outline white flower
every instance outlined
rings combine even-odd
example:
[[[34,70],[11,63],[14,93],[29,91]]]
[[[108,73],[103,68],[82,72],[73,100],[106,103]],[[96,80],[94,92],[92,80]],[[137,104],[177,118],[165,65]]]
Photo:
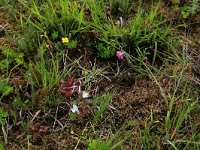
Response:
[[[82,97],[87,99],[88,98],[92,97],[85,91],[82,91]]]
[[[71,108],[71,110],[74,114],[75,113],[79,114],[80,113],[78,108],[77,105],[73,104],[73,108]]]

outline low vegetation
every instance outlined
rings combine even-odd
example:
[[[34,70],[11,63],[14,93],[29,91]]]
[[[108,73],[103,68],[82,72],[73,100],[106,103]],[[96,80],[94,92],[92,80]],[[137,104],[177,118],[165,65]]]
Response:
[[[41,1],[33,0],[27,1],[23,0],[1,1],[0,14],[2,19],[0,25],[0,36],[1,40],[0,49],[0,121],[1,128],[0,137],[0,149],[83,149],[96,150],[125,149],[174,149],[195,150],[200,149],[200,117],[198,113],[200,109],[199,100],[200,73],[199,64],[199,44],[198,39],[199,33],[199,0],[189,0],[184,2],[177,0],[166,1],[164,0],[147,2],[142,0],[137,1],[121,0],[51,0]]]

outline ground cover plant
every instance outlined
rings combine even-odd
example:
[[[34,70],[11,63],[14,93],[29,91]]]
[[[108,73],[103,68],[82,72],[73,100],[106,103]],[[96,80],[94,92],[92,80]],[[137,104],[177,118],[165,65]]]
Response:
[[[122,149],[192,149],[196,150],[200,149],[200,118],[199,114],[200,108],[199,102],[200,90],[199,48],[200,22],[199,0],[179,1],[167,1],[163,0],[157,1],[101,0],[50,0],[42,1],[32,0],[28,1],[20,0],[6,1],[0,1],[0,42],[0,132],[0,149],[82,149],[99,150]]]

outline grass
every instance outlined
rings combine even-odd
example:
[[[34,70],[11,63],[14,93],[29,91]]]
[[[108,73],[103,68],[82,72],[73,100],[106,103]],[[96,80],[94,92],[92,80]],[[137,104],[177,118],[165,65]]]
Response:
[[[200,149],[199,122],[198,124],[199,96],[198,84],[193,80],[199,77],[193,72],[191,60],[197,56],[188,56],[195,53],[182,51],[181,36],[176,35],[175,29],[182,32],[178,25],[171,24],[162,13],[164,2],[160,1],[153,3],[149,2],[145,4],[142,0],[137,2],[113,0],[98,1],[94,0],[73,1],[67,0],[48,0],[44,2],[32,0],[28,1],[16,0],[3,3],[3,13],[10,13],[10,17],[16,20],[10,28],[17,26],[19,31],[15,32],[11,30],[1,31],[3,37],[9,41],[8,45],[0,44],[0,107],[0,122],[2,129],[0,149],[34,149],[38,147],[44,149],[49,149],[53,146],[57,149],[65,148],[70,149],[89,149],[93,150],[122,149]],[[119,60],[116,55],[116,51],[121,51],[125,58]]]
[[[190,116],[190,112],[194,109],[198,102],[197,101],[198,98],[196,96],[196,98],[191,95],[191,88],[189,88],[191,83],[188,83],[188,81],[183,81],[183,73],[185,68],[183,65],[183,68],[180,72],[178,76],[176,75],[174,75],[174,87],[172,94],[173,93],[169,98],[165,93],[163,98],[167,100],[166,103],[168,110],[166,113],[166,114],[164,121],[163,128],[165,132],[165,137],[167,141],[173,148],[178,149],[173,143],[177,143],[175,141],[180,139],[177,139],[174,137],[178,135],[176,134],[181,134],[182,131],[180,131],[185,129],[181,129],[183,124],[184,124],[185,119],[189,117]],[[178,102],[182,102],[181,106],[177,105]],[[186,134],[185,136],[181,138],[188,138]],[[187,145],[183,148],[187,149]],[[183,84],[183,85],[180,84],[184,83]],[[193,97],[193,99],[190,98]],[[180,90],[181,88],[181,92]]]
[[[96,124],[103,113],[106,109],[108,105],[112,98],[112,95],[110,94],[106,94],[105,96],[104,94],[104,98],[100,100],[99,110],[98,110],[94,116],[94,119],[93,119]],[[98,99],[97,101],[99,101]]]

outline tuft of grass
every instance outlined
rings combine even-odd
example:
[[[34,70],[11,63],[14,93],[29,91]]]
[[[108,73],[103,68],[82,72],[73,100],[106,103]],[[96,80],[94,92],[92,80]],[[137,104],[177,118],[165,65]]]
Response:
[[[128,59],[130,64],[134,67],[134,63],[137,64],[139,63],[145,67],[145,69],[143,69],[137,65],[138,69],[143,73],[148,76],[156,83],[160,90],[160,92],[165,102],[166,110],[162,123],[157,121],[153,119],[153,115],[152,113],[149,119],[144,126],[144,129],[139,129],[140,134],[138,138],[139,138],[142,145],[147,149],[162,148],[160,147],[179,149],[189,149],[198,148],[199,146],[198,142],[199,138],[198,134],[198,130],[196,127],[192,126],[193,122],[192,115],[192,111],[195,110],[198,105],[198,95],[194,94],[194,85],[192,81],[185,78],[188,70],[188,61],[189,61],[188,57],[180,56],[177,58],[178,62],[183,62],[177,69],[173,69],[172,75],[164,75],[162,71],[156,68],[151,64],[145,63],[142,59],[131,56],[128,54],[126,54],[126,58]],[[170,79],[173,82],[171,92],[167,91],[159,81],[159,77],[160,75]],[[155,132],[151,132],[152,125],[156,123],[160,123],[159,124]],[[192,132],[187,132],[187,129],[192,129]],[[158,145],[154,144],[158,142],[160,143]],[[172,68],[169,65],[168,63],[168,68]],[[172,60],[176,60],[175,56]],[[192,139],[190,138],[192,133]]]
[[[129,0],[125,0],[121,1],[122,0],[111,0],[109,1],[110,3],[110,7],[111,11],[115,14],[121,14],[119,13],[124,14],[125,14],[129,12],[130,8],[129,6],[130,2]]]
[[[160,129],[163,135],[164,140],[174,148],[177,149],[182,148],[187,149],[190,142],[190,133],[187,133],[185,130],[184,128],[191,128],[190,124],[185,124],[186,120],[188,120],[188,122],[192,122],[191,116],[191,112],[195,109],[195,105],[198,105],[197,100],[198,98],[193,96],[192,91],[192,85],[191,81],[186,81],[184,78],[184,74],[186,70],[187,66],[187,65],[186,61],[184,66],[184,63],[180,71],[174,73],[171,77],[174,82],[173,85],[174,86],[171,94],[169,93],[165,92],[161,85],[157,80],[155,76],[151,73],[149,74],[152,78],[157,83],[161,90],[164,99],[165,99],[167,110],[163,125]],[[197,137],[198,132],[195,128],[192,135],[195,137]],[[189,143],[186,142],[184,145],[177,142],[175,141],[183,140],[183,139]],[[192,147],[196,147],[195,143]],[[185,132],[186,132],[185,134],[181,134]],[[148,144],[153,145],[149,143],[148,141]]]
[[[131,136],[128,135],[124,137],[122,137],[121,138],[120,133],[123,132],[123,129],[131,125],[128,124],[130,123],[125,122],[124,123],[120,128],[120,129],[117,130],[112,137],[106,136],[104,140],[102,140],[99,138],[93,139],[89,138],[88,143],[88,149],[93,150],[97,149],[98,148],[100,150],[113,150],[121,148],[121,145],[122,147],[124,141],[129,137]],[[97,134],[96,132],[95,130],[95,134]]]
[[[100,118],[103,114],[112,98],[112,95],[109,93],[106,94],[102,96],[104,97],[101,98],[97,98],[95,99],[96,103],[99,103],[99,109],[95,114],[93,119],[96,124]]]
[[[53,56],[49,59],[48,60],[43,57],[45,57],[44,55],[45,51],[43,47],[42,46],[39,50],[39,60],[34,63],[35,64],[31,63],[30,62],[30,66],[33,66],[29,68],[31,69],[30,71],[34,80],[35,83],[37,87],[40,87],[41,84],[44,90],[51,91],[53,87],[58,84],[61,78],[62,73],[59,70],[59,63],[57,58]]]
[[[7,122],[6,119],[8,116],[8,112],[7,112],[1,108],[0,109],[0,124],[2,128],[3,135],[5,143],[6,145],[8,142],[8,135],[6,130],[5,127],[4,127]]]
[[[46,42],[50,47],[51,49],[55,47],[59,51],[66,48],[61,42],[61,37],[66,37],[70,38],[68,49],[72,48],[76,48],[79,43],[85,43],[84,45],[89,49],[95,51],[96,56],[103,58],[112,58],[117,50],[124,50],[131,53],[131,55],[135,55],[135,52],[138,46],[143,51],[150,49],[156,45],[164,49],[160,52],[168,50],[167,43],[172,42],[171,26],[166,24],[166,20],[159,15],[160,5],[160,1],[148,11],[144,11],[142,2],[136,7],[137,11],[134,17],[126,19],[122,17],[116,21],[113,17],[106,12],[106,1],[97,1],[93,0],[80,2],[76,1],[65,0],[53,1],[49,0],[46,2],[39,2],[32,0],[26,4],[23,0],[18,0],[19,3],[25,7],[23,8],[28,10],[28,15],[25,15],[20,12],[16,12],[21,16],[22,20],[21,22],[23,29],[26,29],[26,36],[28,32],[27,42],[25,42],[19,38],[18,43],[23,47],[31,51],[32,47],[35,48],[34,44],[38,45],[38,41],[34,39],[41,40],[40,35],[45,35]],[[129,1],[110,0],[110,5],[111,9],[117,9],[127,13],[129,8]],[[89,33],[93,33],[93,37],[87,36]],[[32,34],[34,29],[37,34]],[[79,36],[79,40],[75,39]],[[153,56],[152,52],[149,53]],[[86,44],[85,41],[89,41]]]
[[[56,46],[60,45],[61,38],[64,37],[70,37],[72,40],[74,35],[82,31],[86,28],[83,24],[84,17],[84,9],[83,9],[85,4],[83,2],[81,8],[79,8],[79,2],[74,1],[74,2],[69,1],[71,0],[65,0],[53,1],[49,0],[45,2],[39,2],[32,0],[27,3],[21,0],[18,0],[19,3],[24,6],[24,8],[28,10],[30,15],[26,16],[18,11],[17,13],[22,16],[22,27],[25,28],[32,29],[36,31],[41,35],[46,34],[47,39],[48,38],[46,42],[49,44],[51,43]],[[59,47],[62,48],[64,47]]]

